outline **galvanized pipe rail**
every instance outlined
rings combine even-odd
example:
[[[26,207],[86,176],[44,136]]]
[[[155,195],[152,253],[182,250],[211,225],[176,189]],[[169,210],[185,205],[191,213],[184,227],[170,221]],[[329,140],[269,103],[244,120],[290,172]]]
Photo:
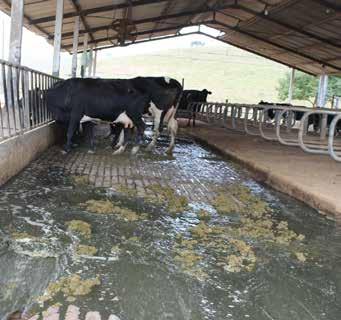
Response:
[[[52,121],[52,117],[47,108],[45,95],[46,91],[54,85],[60,79],[51,75],[26,67],[14,64],[0,59],[0,142],[14,136],[22,134],[37,127],[48,123]]]
[[[188,105],[188,112],[194,114],[195,112],[196,119],[215,124],[227,129],[245,133],[249,135],[260,136],[266,140],[271,141],[276,141],[287,146],[297,146],[306,152],[314,154],[329,154],[335,161],[341,161],[341,142],[336,142],[335,133],[337,129],[337,124],[341,119],[341,111],[322,108],[316,109],[303,107],[271,105],[238,104],[228,103],[204,102],[198,102]],[[318,115],[319,123],[320,132],[319,136],[309,130],[309,125],[317,126],[314,121],[309,123],[309,117]],[[294,128],[296,121],[296,112],[304,113],[300,115],[300,123],[298,128]],[[328,114],[334,117],[329,127],[328,139],[327,140],[328,122]],[[269,123],[269,111],[274,112],[274,118]]]

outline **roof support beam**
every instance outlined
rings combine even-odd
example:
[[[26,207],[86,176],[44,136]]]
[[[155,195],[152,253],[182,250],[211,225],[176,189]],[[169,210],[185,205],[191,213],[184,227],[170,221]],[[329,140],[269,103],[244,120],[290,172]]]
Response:
[[[81,10],[78,12],[69,12],[64,14],[64,18],[70,18],[79,15],[86,16],[92,14],[97,13],[122,9],[130,7],[135,7],[148,5],[152,4],[156,4],[166,2],[169,0],[136,0],[131,5],[128,3],[123,3],[104,6],[87,9]],[[47,16],[42,18],[32,19],[30,23],[31,24],[37,24],[54,21],[55,17],[53,16]]]
[[[341,12],[341,5],[339,5],[335,3],[331,3],[324,0],[311,0],[314,1],[316,3],[317,3],[324,6],[329,9],[339,12]]]
[[[81,7],[78,0],[71,0],[72,3],[76,11],[79,15],[80,17],[86,33],[89,33],[90,39],[93,40],[94,40],[94,38],[90,30],[89,26],[86,21],[84,16],[80,13],[81,11]],[[62,37],[63,39],[63,34]]]
[[[282,49],[286,51],[297,55],[315,62],[341,71],[341,67],[337,67],[339,66],[324,61],[307,54],[298,51],[298,50],[282,45],[272,41],[253,34],[253,33],[243,30],[242,30],[238,27],[234,27],[227,25],[224,23],[217,21],[214,22],[214,23],[228,29],[247,36],[275,47]]]
[[[64,0],[57,0],[56,2],[55,31],[54,46],[53,61],[53,65],[52,72],[53,76],[59,77],[60,67],[60,58],[61,40],[62,26],[63,18]]]
[[[212,23],[211,19],[210,21],[204,21],[197,23],[183,24],[175,26],[167,27],[156,29],[146,30],[138,32],[134,32],[130,33],[130,36],[135,37],[143,35],[148,35],[152,32],[156,33],[161,32],[172,31],[176,32],[179,29],[186,28],[184,27],[196,26],[200,24],[211,23]],[[117,35],[113,37],[103,37],[105,38],[96,39],[96,41],[89,41],[88,44],[90,44],[102,42],[109,40],[113,40],[117,39]],[[64,46],[65,49],[69,49],[71,45],[66,45],[68,46]]]
[[[125,47],[130,45],[143,43],[156,41],[169,39],[174,38],[176,38],[190,35],[199,34],[198,30],[194,32],[190,32],[185,34],[179,34],[179,33],[172,35],[149,39],[139,40],[138,41],[125,43]],[[97,51],[114,48],[118,46],[114,45],[109,45],[107,46],[97,47],[93,49],[95,52],[95,60]]]
[[[152,22],[156,22],[171,19],[185,17],[190,17],[197,14],[210,13],[214,14],[214,10],[210,8],[204,7],[206,8],[198,9],[199,10],[186,11],[177,13],[151,17],[147,18],[139,19],[133,21],[129,21],[126,25],[138,25]],[[105,25],[97,27],[87,30],[80,30],[80,34],[86,33],[89,32],[96,32],[100,31],[107,30],[109,26],[108,25]],[[222,10],[233,7],[235,7],[235,5],[224,5],[226,6],[221,6],[216,9],[215,10]],[[61,36],[64,38],[70,37],[74,34],[71,32],[66,32]],[[52,39],[53,37],[54,36],[49,37]]]
[[[333,42],[329,40],[319,36],[303,30],[302,28],[298,28],[294,26],[288,24],[277,20],[268,15],[265,15],[254,10],[243,6],[238,4],[238,8],[243,11],[251,14],[261,19],[271,22],[287,29],[291,32],[295,32],[311,38],[312,39],[317,40],[325,44],[335,47],[339,49],[340,45]]]
[[[35,26],[36,29],[40,32],[44,34],[48,37],[52,36],[42,28],[38,27],[40,26]],[[11,3],[7,0],[2,0],[3,3],[10,9],[11,9]],[[24,19],[26,19],[27,20],[29,24],[33,24],[32,21],[32,19],[28,16],[24,14]]]

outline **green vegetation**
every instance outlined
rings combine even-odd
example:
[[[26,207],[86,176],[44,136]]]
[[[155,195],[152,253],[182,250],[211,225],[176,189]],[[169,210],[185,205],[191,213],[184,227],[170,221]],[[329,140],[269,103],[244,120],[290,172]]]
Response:
[[[316,97],[318,84],[318,78],[302,72],[296,72],[295,77],[293,96],[293,99],[298,100],[302,100],[309,101],[311,105],[315,104]],[[328,80],[328,102],[332,102],[333,96],[341,96],[341,77],[330,76]],[[278,95],[279,99],[284,100],[288,98],[288,91],[290,79],[290,73],[286,73],[279,81],[278,91]]]
[[[213,93],[208,100],[215,101],[223,101],[227,99],[231,102],[252,103],[257,103],[261,100],[278,101],[278,97],[276,89],[279,79],[283,78],[288,69],[287,67],[231,46],[217,44],[217,46],[194,48],[172,49],[137,55],[124,56],[103,56],[98,61],[97,75],[101,77],[131,78],[138,75],[145,76],[165,76],[173,77],[179,80],[185,78],[185,88],[198,89],[209,88]]]

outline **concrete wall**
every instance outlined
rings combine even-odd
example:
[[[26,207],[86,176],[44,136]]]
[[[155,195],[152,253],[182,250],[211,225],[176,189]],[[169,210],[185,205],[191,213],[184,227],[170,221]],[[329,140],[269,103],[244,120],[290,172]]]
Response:
[[[50,146],[54,144],[58,141],[59,137],[55,124],[51,123],[32,130],[22,135],[11,138],[0,143],[0,186],[2,185],[18,173],[40,154]]]

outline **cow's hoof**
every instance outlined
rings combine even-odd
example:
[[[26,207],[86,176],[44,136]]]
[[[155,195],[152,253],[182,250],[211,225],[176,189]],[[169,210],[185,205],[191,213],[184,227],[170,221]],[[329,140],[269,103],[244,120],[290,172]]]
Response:
[[[173,152],[174,148],[172,147],[173,148],[169,148],[166,150],[166,154],[170,156],[173,156]]]
[[[131,155],[136,155],[139,150],[140,147],[138,146],[134,146],[131,151]]]
[[[155,145],[156,144],[150,143],[146,148],[147,151],[152,151],[154,149]]]
[[[113,148],[111,149],[115,149],[114,150],[119,148],[122,146],[119,144],[114,145],[110,146]]]
[[[113,152],[113,155],[118,155],[122,154],[125,150],[125,147],[121,146],[121,148],[120,146],[118,150],[117,148],[117,150]]]
[[[89,154],[95,154],[95,150],[94,149],[90,149],[86,152]]]
[[[65,145],[62,150],[62,152],[61,150],[62,154],[66,155],[67,154],[71,151],[71,148],[69,146]]]

